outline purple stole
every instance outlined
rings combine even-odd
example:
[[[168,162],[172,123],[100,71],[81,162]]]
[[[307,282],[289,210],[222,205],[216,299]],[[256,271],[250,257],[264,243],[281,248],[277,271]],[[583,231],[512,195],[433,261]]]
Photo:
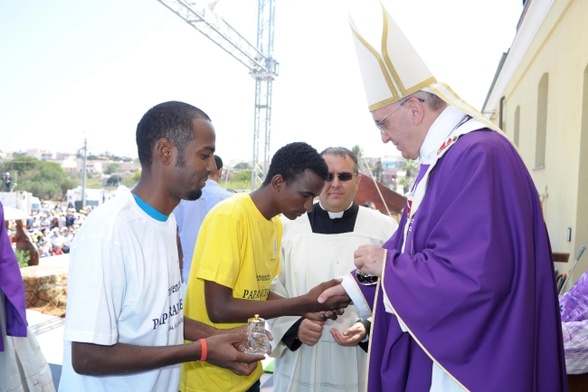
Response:
[[[0,220],[2,223],[0,230],[0,289],[5,295],[4,307],[6,312],[6,325],[0,325],[0,328],[4,329],[7,335],[12,336],[27,337],[26,305],[24,287],[18,263],[5,227],[4,211],[0,202]],[[0,338],[0,351],[4,351],[4,342]]]

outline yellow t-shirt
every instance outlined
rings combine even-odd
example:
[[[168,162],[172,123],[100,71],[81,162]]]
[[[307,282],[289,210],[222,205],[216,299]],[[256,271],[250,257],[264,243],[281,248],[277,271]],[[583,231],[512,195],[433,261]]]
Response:
[[[232,289],[234,298],[263,301],[268,297],[272,280],[280,271],[279,250],[281,245],[282,223],[277,216],[268,221],[257,208],[248,194],[236,195],[217,204],[206,216],[199,231],[187,286],[184,313],[186,317],[194,319],[219,329],[229,329],[246,323],[211,323],[207,313],[204,294],[204,280],[211,281]],[[232,371],[202,362],[196,361],[182,364],[180,380],[180,390],[186,392],[199,391],[243,392],[261,377],[263,370],[260,363],[252,374],[246,377],[236,375]]]

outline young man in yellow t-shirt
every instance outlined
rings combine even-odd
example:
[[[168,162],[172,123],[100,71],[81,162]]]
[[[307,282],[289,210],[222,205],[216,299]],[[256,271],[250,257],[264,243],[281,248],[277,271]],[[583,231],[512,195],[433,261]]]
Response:
[[[218,204],[210,211],[203,222],[197,239],[187,288],[184,312],[187,316],[219,329],[227,329],[246,324],[247,319],[257,314],[266,319],[287,315],[300,315],[327,310],[335,310],[346,306],[347,302],[337,298],[329,304],[318,304],[317,298],[324,288],[337,284],[338,280],[332,280],[315,287],[306,295],[285,299],[271,292],[270,287],[273,278],[280,272],[279,252],[281,244],[282,225],[278,215],[282,214],[289,219],[295,219],[311,209],[315,198],[321,191],[328,174],[328,168],[324,160],[315,149],[305,143],[298,142],[289,144],[279,149],[273,157],[265,180],[261,187],[250,194],[237,195]],[[203,362],[189,362],[182,366],[179,389],[184,392],[199,391],[219,391],[228,392],[259,391],[259,380],[263,371],[260,363],[250,376],[239,376],[225,369]]]

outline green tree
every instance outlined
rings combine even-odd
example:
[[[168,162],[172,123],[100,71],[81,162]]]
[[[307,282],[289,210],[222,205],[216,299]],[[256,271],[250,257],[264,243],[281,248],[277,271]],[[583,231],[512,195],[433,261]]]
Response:
[[[106,186],[111,187],[118,187],[119,185],[122,181],[122,177],[119,175],[112,175],[107,179],[106,184]]]
[[[4,164],[4,168],[1,172],[10,172],[13,177],[20,177],[26,172],[36,167],[40,161],[35,158],[25,156],[21,154],[15,153],[12,160],[8,161]]]
[[[405,171],[405,176],[398,179],[398,184],[402,186],[404,190],[404,194],[408,192],[410,187],[414,181],[419,170],[419,165],[418,161],[414,160],[407,159],[403,159],[398,168]]]
[[[66,200],[67,196],[67,191],[76,187],[77,185],[69,177],[59,184],[59,188],[60,186],[60,191],[63,198],[62,200]]]
[[[246,162],[241,162],[237,164],[236,164],[233,169],[236,171],[243,170],[251,169],[251,166]]]
[[[236,172],[231,173],[230,177],[229,177],[228,181],[222,183],[223,187],[234,190],[250,190],[251,186],[251,169],[246,169],[248,170],[243,170]]]
[[[363,156],[363,151],[359,145],[354,145],[351,149],[351,150],[356,156],[358,161],[358,165],[360,170],[364,168],[365,168]]]
[[[406,177],[410,179],[414,179],[418,173],[419,169],[419,165],[418,161],[409,159],[402,159],[404,160],[400,163],[399,167],[406,172]]]
[[[137,170],[136,172],[131,175],[131,179],[134,183],[138,183],[140,179],[141,175],[141,170]]]
[[[383,170],[382,163],[380,158],[378,158],[375,164],[373,171],[373,175],[376,179],[377,181],[382,182],[382,176]]]
[[[113,174],[117,172],[120,165],[116,163],[112,163],[108,165],[107,166],[104,172],[106,174]]]
[[[17,190],[27,191],[42,199],[49,200],[64,200],[66,190],[72,187],[73,183],[58,163],[41,161],[34,158],[15,154],[14,158],[4,164],[4,170],[13,173],[13,178],[17,178]]]
[[[27,267],[30,259],[30,253],[27,251],[19,249],[15,249],[15,254],[20,268],[22,268]]]
[[[102,174],[100,173],[87,173],[86,186],[88,188],[99,189],[103,187],[103,181]]]

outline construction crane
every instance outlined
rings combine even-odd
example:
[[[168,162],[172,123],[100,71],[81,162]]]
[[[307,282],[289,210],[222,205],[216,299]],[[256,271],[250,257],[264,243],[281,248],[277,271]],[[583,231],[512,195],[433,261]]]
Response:
[[[249,69],[249,73],[255,80],[255,112],[254,121],[251,190],[256,189],[264,177],[270,162],[270,152],[272,88],[272,82],[277,77],[279,64],[272,56],[274,41],[274,21],[275,11],[274,0],[258,0],[257,35],[257,41],[255,46],[250,43],[236,30],[212,10],[219,0],[203,6],[200,1],[166,0],[157,0],[170,10],[208,38],[238,61]]]

